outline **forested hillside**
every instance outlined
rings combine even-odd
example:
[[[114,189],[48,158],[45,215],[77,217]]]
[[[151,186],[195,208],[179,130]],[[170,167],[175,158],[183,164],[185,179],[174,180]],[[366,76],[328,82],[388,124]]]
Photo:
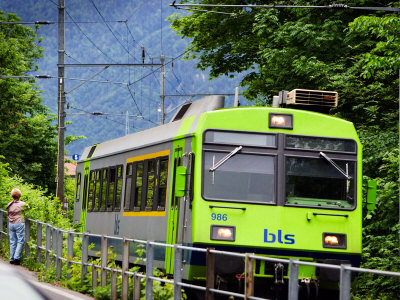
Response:
[[[181,38],[175,34],[166,18],[177,10],[169,6],[169,1],[136,1],[120,0],[116,1],[66,0],[65,27],[65,60],[66,64],[77,63],[142,63],[142,46],[145,50],[145,63],[159,63],[161,53],[166,57],[166,70],[165,93],[169,95],[201,94],[210,93],[234,93],[234,88],[241,80],[224,76],[217,80],[209,81],[208,72],[195,69],[195,62],[182,60],[181,56],[190,41]],[[82,153],[84,147],[100,142],[125,135],[127,110],[130,116],[129,121],[129,132],[133,132],[155,126],[160,120],[159,110],[160,100],[160,71],[157,67],[119,67],[109,68],[75,90],[70,91],[103,68],[90,67],[66,68],[65,73],[66,81],[67,121],[73,122],[67,125],[66,135],[83,136],[87,138],[70,143],[66,148],[69,155]],[[57,0],[50,1],[46,0],[1,0],[0,10],[10,13],[15,13],[24,21],[32,21],[45,20],[57,22]],[[30,74],[44,74],[57,77],[57,23],[50,25],[42,25],[34,31],[41,39],[39,46],[43,48],[43,56],[37,63],[39,69]],[[57,79],[38,79],[37,83],[42,92],[43,103],[50,108],[50,112],[57,115]],[[187,101],[198,99],[200,97],[166,97],[167,120],[172,116],[177,106]],[[101,112],[106,115],[94,116],[87,113]],[[233,102],[233,97],[227,97],[228,104]]]

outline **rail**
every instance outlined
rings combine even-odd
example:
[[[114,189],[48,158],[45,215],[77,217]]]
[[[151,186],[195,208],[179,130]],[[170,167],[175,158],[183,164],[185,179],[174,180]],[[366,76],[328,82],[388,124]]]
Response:
[[[241,299],[258,300],[265,300],[265,298],[254,297],[254,264],[257,260],[287,264],[289,268],[288,299],[297,300],[299,293],[298,289],[299,265],[312,266],[336,270],[340,273],[340,287],[339,296],[340,300],[349,300],[351,291],[351,272],[368,273],[379,275],[400,277],[400,272],[394,272],[359,268],[348,265],[333,265],[302,261],[295,259],[284,259],[259,256],[249,253],[244,254],[210,249],[192,247],[179,244],[171,245],[158,242],[94,234],[66,231],[55,227],[49,224],[34,220],[26,219],[25,236],[25,256],[29,257],[32,245],[36,250],[36,259],[38,263],[42,263],[44,251],[46,267],[50,267],[53,258],[55,262],[56,270],[56,275],[59,279],[62,275],[63,263],[66,263],[66,278],[70,278],[69,270],[73,264],[81,265],[81,285],[83,285],[88,271],[88,266],[92,267],[92,286],[93,290],[98,286],[99,280],[102,287],[107,285],[107,272],[110,272],[111,299],[117,299],[117,273],[122,273],[121,292],[121,299],[128,299],[129,289],[129,277],[133,278],[133,300],[140,300],[141,285],[140,280],[145,278],[145,300],[153,299],[153,280],[173,285],[174,300],[180,300],[182,295],[182,288],[190,288],[204,291],[206,300],[213,300],[215,294],[230,295]],[[234,256],[243,258],[245,262],[244,279],[244,294],[217,289],[214,285],[215,274],[214,269],[215,254]],[[182,251],[198,251],[206,254],[206,286],[200,286],[183,282],[182,275],[184,257]],[[165,279],[154,276],[154,247],[172,248],[174,252],[174,266],[173,279]],[[130,243],[137,243],[146,245],[146,256],[145,267],[146,273],[129,271]],[[108,261],[108,240],[118,240],[122,242],[121,269],[107,267]],[[89,237],[101,238],[100,265],[89,262]],[[3,223],[6,215],[5,210],[0,210],[0,244],[5,236],[9,236]],[[82,242],[82,256],[80,261],[74,261],[74,245],[76,238]],[[65,241],[67,245],[66,258],[63,252],[63,245]],[[36,230],[31,230],[32,224],[36,224]],[[45,244],[43,247],[43,231],[45,235]],[[100,269],[100,281],[98,275]]]

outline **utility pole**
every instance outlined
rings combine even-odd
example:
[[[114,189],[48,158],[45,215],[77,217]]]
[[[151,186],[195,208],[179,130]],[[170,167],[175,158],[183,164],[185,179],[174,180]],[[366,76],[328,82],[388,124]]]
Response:
[[[165,56],[163,55],[160,56],[161,70],[161,90],[160,94],[161,102],[161,124],[164,124],[165,122]]]
[[[57,174],[56,181],[57,185],[56,192],[56,197],[58,197],[61,202],[64,202],[64,180],[65,176],[64,171],[64,147],[65,119],[65,97],[64,64],[65,42],[65,0],[58,0],[58,144],[57,167]]]

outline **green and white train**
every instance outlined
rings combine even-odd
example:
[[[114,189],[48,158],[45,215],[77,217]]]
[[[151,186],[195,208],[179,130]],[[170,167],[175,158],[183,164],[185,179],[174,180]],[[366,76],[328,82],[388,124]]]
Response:
[[[283,96],[287,108],[271,107],[240,107],[224,108],[224,97],[210,96],[183,106],[169,123],[86,148],[77,166],[77,186],[74,218],[86,232],[200,247],[285,258],[295,258],[312,262],[349,263],[358,267],[361,255],[362,221],[362,146],[352,123],[338,118],[309,110],[337,104],[337,94],[333,92],[300,90],[295,90]],[[205,279],[205,257],[199,253],[185,253],[184,276],[186,280]],[[332,280],[337,275],[313,267],[299,266],[299,280],[315,283]],[[229,257],[216,261],[216,269],[227,279],[243,272],[243,260]],[[168,274],[173,274],[173,254],[170,248],[163,249],[156,259],[156,265]],[[276,264],[258,261],[254,269],[256,278],[276,278]],[[286,279],[287,271],[285,267],[282,271]]]

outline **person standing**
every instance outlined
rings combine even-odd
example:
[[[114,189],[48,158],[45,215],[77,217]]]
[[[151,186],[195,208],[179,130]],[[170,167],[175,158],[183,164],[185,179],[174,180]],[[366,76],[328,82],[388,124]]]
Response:
[[[7,208],[7,215],[9,222],[10,253],[10,263],[18,265],[20,264],[20,258],[22,250],[24,245],[25,237],[25,221],[21,211],[28,207],[26,202],[20,200],[22,194],[19,189],[14,188],[11,192],[12,201],[8,203]]]

